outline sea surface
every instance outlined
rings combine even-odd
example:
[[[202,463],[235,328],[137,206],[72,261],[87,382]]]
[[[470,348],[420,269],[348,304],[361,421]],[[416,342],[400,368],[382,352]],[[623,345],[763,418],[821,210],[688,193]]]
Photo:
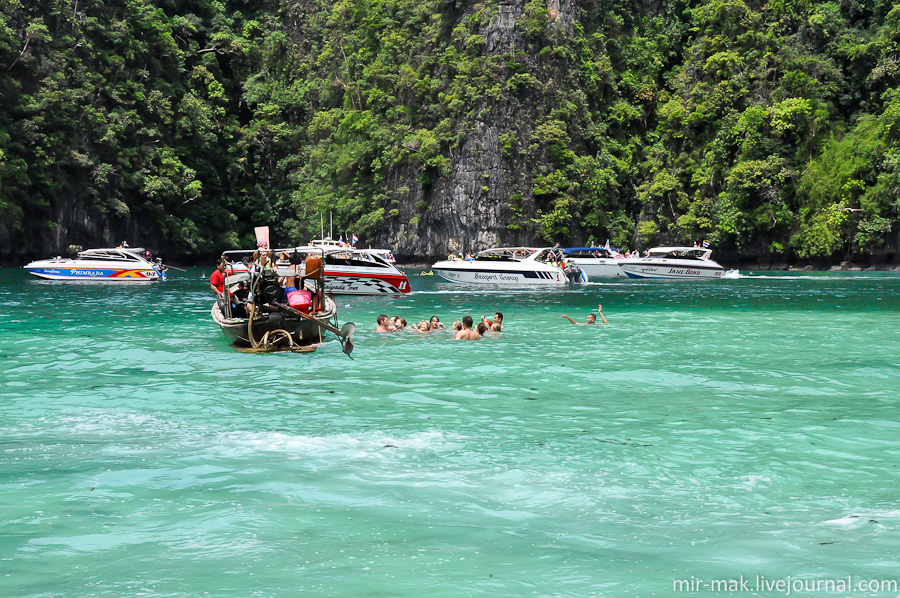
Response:
[[[900,581],[900,276],[896,273],[733,273],[726,279],[706,282],[609,280],[570,289],[517,290],[455,286],[436,277],[410,276],[414,293],[400,297],[338,297],[339,320],[358,324],[352,361],[333,339],[311,355],[236,353],[210,318],[209,267],[174,273],[165,284],[54,283],[31,278],[20,268],[2,268],[0,283],[0,596],[5,597],[474,597],[632,597],[699,595],[787,595],[754,582]],[[506,332],[474,342],[453,342],[449,332],[375,334],[377,314],[398,315],[413,323],[437,314],[444,322],[503,311]],[[899,596],[900,590],[868,589],[789,593],[809,596]],[[608,325],[572,326],[561,315],[582,320],[600,304]],[[749,586],[726,592],[711,581],[749,579]]]

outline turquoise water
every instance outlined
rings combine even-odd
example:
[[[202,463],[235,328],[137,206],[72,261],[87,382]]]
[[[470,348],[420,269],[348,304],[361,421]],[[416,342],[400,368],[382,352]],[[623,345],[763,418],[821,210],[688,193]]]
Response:
[[[208,269],[192,269],[158,285],[59,284],[28,278],[21,269],[3,268],[0,282],[0,597],[149,596],[271,596],[412,597],[527,596],[679,596],[674,580],[726,578],[900,580],[900,383],[900,277],[895,273],[755,275],[709,282],[612,281],[569,290],[465,290],[434,277],[411,277],[414,294],[395,298],[338,298],[341,320],[359,324],[352,362],[334,340],[311,355],[246,355],[233,351],[209,317]],[[501,337],[453,343],[448,333],[375,335],[376,314],[397,314],[412,322],[437,314],[444,322],[503,310],[508,330]],[[559,317],[565,313],[580,320],[602,302],[608,326],[572,326]],[[898,596],[900,592],[858,591],[853,596]]]

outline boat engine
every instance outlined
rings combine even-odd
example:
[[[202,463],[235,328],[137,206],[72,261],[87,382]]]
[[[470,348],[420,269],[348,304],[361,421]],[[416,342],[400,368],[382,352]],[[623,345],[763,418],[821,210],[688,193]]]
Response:
[[[263,270],[262,274],[262,278],[259,284],[260,288],[258,295],[262,303],[272,304],[272,303],[285,301],[285,292],[283,287],[278,283],[276,275],[272,270]]]
[[[587,277],[579,266],[571,263],[568,263],[565,269],[565,272],[569,280],[570,284],[577,284],[582,283],[587,281]]]

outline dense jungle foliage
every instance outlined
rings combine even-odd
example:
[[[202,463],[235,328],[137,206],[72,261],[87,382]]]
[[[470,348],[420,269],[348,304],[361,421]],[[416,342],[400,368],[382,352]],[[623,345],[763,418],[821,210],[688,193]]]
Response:
[[[508,111],[497,143],[509,164],[525,164],[523,188],[509,190],[506,228],[540,240],[568,242],[606,241],[625,246],[708,239],[730,255],[803,257],[893,254],[897,247],[900,192],[900,7],[885,0],[670,0],[626,2],[622,0],[518,1],[514,48],[492,51],[487,44],[500,8],[496,0],[189,0],[5,0],[0,6],[0,236],[7,247],[26,246],[66,225],[65,242],[80,241],[92,219],[111,221],[113,241],[137,221],[147,237],[187,253],[206,253],[252,241],[252,225],[272,224],[279,239],[305,240],[318,231],[320,213],[334,213],[336,227],[372,242],[386,238],[409,184],[427,184],[454,174],[454,158],[478,122]],[[514,116],[523,105],[534,120],[524,129]],[[425,218],[431,206],[421,201],[414,219]]]

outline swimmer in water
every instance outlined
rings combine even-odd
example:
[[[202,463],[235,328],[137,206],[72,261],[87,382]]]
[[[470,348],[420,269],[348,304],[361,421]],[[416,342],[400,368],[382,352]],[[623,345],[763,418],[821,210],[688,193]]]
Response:
[[[388,316],[382,314],[377,317],[377,327],[375,332],[382,333],[391,332],[391,329],[389,327],[389,320]]]
[[[493,321],[486,316],[482,316],[482,321],[488,329],[492,328],[494,324],[500,324],[501,328],[505,328],[502,323],[503,319],[503,314],[500,312],[496,312]]]
[[[575,321],[574,319],[566,315],[560,316],[573,324],[580,325],[592,325],[596,324],[596,314],[588,314],[586,319],[587,321],[583,323]],[[602,320],[602,324],[607,324],[607,321],[605,317],[602,313],[602,305],[598,305],[598,314]]]
[[[463,317],[462,324],[462,329],[456,334],[455,340],[479,340],[481,337],[476,331],[472,329],[473,321],[472,317],[467,315]]]

